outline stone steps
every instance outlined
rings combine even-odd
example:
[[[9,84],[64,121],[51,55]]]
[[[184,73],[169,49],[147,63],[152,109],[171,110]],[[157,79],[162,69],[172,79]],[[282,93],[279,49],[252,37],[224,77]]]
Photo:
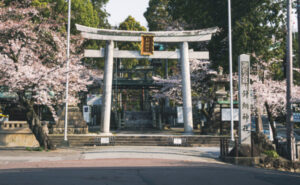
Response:
[[[82,135],[78,136],[74,135],[68,135],[69,146],[88,146],[101,145],[132,146],[219,146],[220,142],[220,136],[179,136],[175,135],[165,136],[153,136],[149,135],[145,136],[134,136],[130,135],[126,136],[99,136],[95,135],[95,136],[86,135],[86,136]],[[63,135],[48,135],[53,144],[60,147],[63,140]],[[106,142],[109,140],[109,143]]]

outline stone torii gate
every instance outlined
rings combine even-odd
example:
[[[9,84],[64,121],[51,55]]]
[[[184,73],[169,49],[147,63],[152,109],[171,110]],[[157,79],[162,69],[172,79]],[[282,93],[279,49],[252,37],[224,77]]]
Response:
[[[103,101],[101,113],[101,131],[105,134],[110,134],[111,97],[112,95],[113,67],[113,58],[130,58],[143,59],[141,58],[150,59],[180,59],[181,64],[182,78],[183,110],[184,124],[184,132],[187,134],[192,134],[193,130],[192,101],[191,93],[190,70],[189,59],[202,59],[209,60],[209,52],[194,52],[193,50],[189,50],[188,42],[202,42],[211,40],[212,34],[216,32],[218,28],[212,28],[200,30],[186,31],[160,31],[154,32],[132,31],[101,29],[88,27],[76,24],[77,31],[80,31],[83,38],[97,40],[102,40],[106,41],[106,49],[102,48],[99,50],[85,50],[84,55],[85,57],[100,58],[105,57],[104,76],[104,80]],[[153,55],[145,56],[146,55],[141,55],[139,51],[131,51],[114,49],[114,41],[127,42],[141,42],[142,38],[142,35],[150,35],[154,37],[154,42],[161,43],[180,43],[180,51],[154,51]]]

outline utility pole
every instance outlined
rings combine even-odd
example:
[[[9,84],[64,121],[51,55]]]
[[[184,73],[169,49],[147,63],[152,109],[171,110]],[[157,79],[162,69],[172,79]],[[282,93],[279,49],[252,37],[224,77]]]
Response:
[[[70,30],[71,10],[71,0],[68,0],[68,22],[67,45],[67,74],[66,85],[65,108],[65,119],[64,136],[64,141],[68,141],[67,137],[68,123],[68,102],[69,80],[69,68],[70,50]]]
[[[287,82],[286,101],[287,117],[286,117],[287,137],[287,146],[289,157],[291,161],[295,161],[295,147],[294,128],[294,124],[292,121],[292,107],[291,100],[292,96],[293,78],[293,70],[292,41],[292,25],[291,18],[292,4],[292,0],[287,0],[287,28],[288,32],[287,39],[287,59],[286,78]]]
[[[297,18],[298,22],[297,20],[298,24],[298,52],[297,50],[298,54],[298,66],[300,69],[300,48],[299,50],[300,46],[300,34],[299,36],[300,28],[300,0],[297,0]]]
[[[234,141],[234,129],[233,112],[233,87],[232,70],[232,41],[231,24],[231,0],[228,0],[228,26],[229,30],[228,31],[229,49],[229,59],[230,83],[230,109],[231,127],[231,140]]]

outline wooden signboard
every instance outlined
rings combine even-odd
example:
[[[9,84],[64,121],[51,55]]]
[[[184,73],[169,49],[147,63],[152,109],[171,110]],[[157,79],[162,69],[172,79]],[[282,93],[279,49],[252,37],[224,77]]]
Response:
[[[141,55],[153,55],[154,49],[154,36],[152,35],[142,35],[141,40]]]

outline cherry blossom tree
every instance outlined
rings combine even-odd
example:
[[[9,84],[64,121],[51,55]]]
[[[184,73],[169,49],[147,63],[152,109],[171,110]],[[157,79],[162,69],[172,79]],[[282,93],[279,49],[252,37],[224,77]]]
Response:
[[[275,143],[277,144],[277,137],[276,139],[277,134],[274,122],[276,118],[285,117],[286,113],[286,80],[273,80],[269,70],[266,68],[263,73],[264,74],[262,78],[259,77],[259,75],[251,75],[252,87],[254,95],[253,109],[252,112],[259,112],[264,110],[267,114],[271,127],[273,134]],[[300,86],[294,85],[292,89],[292,101],[300,101]],[[265,65],[262,61],[260,65]],[[294,69],[297,70],[299,69]]]
[[[210,61],[192,59],[194,60],[190,60],[191,81],[192,91],[192,96],[199,99],[199,98],[203,100],[213,100],[214,98],[212,86],[210,78],[216,75],[218,73],[210,68]],[[177,75],[172,76],[167,79],[163,79],[157,76],[153,76],[152,78],[156,84],[162,85],[163,87],[152,96],[157,99],[167,97],[169,98],[177,103],[181,104],[182,102],[182,91],[181,93],[182,84],[181,82],[182,78],[181,74],[177,74]]]
[[[215,79],[217,75],[216,71],[210,68],[211,63],[206,60],[201,60],[192,59],[190,62],[190,70],[192,95],[192,99],[197,100],[192,103],[196,104],[199,100],[203,102],[211,104],[213,106],[209,106],[205,109],[200,110],[206,116],[207,122],[211,123],[213,119],[214,109],[216,102],[216,98],[217,86],[213,79]],[[153,94],[154,99],[158,99],[167,97],[180,105],[183,101],[182,96],[182,78],[181,74],[177,74],[167,79],[162,79],[156,76],[152,78],[156,84],[162,85],[162,88]],[[207,124],[211,126],[213,124]]]
[[[0,12],[0,85],[8,87],[10,92],[17,93],[19,102],[32,114],[35,115],[34,105],[46,105],[52,113],[54,119],[57,119],[55,108],[64,102],[66,77],[66,38],[65,33],[59,32],[61,25],[50,19],[44,19],[36,8],[30,6],[30,1],[25,1],[21,3],[16,3],[7,7],[1,7]],[[78,92],[87,90],[87,85],[92,84],[91,77],[87,69],[80,63],[81,55],[75,54],[78,53],[76,46],[80,45],[81,41],[80,37],[72,36],[70,67],[69,104],[76,104],[78,101]]]
[[[268,68],[269,64],[262,62],[258,65],[262,65],[264,68],[264,78],[259,78],[259,75],[251,75],[251,86],[254,93],[253,106],[252,112],[257,114],[258,110],[264,111],[267,113],[275,138],[276,136],[276,132],[274,122],[276,118],[285,116],[286,112],[286,80],[273,80],[271,72]],[[210,69],[210,63],[207,61],[191,60],[191,71],[192,93],[193,97],[198,97],[204,100],[209,101],[214,101],[216,89],[215,84],[211,80],[218,73],[215,71]],[[173,76],[168,79],[162,79],[158,77],[153,77],[154,82],[163,86],[163,87],[152,96],[157,99],[161,98],[168,97],[178,103],[182,103],[181,88],[181,74]],[[293,91],[292,101],[300,101],[300,87],[294,84]],[[238,78],[237,74],[233,75],[233,79],[237,82]],[[237,91],[233,94],[236,96],[238,92]],[[294,71],[298,71],[300,70],[295,68]]]

